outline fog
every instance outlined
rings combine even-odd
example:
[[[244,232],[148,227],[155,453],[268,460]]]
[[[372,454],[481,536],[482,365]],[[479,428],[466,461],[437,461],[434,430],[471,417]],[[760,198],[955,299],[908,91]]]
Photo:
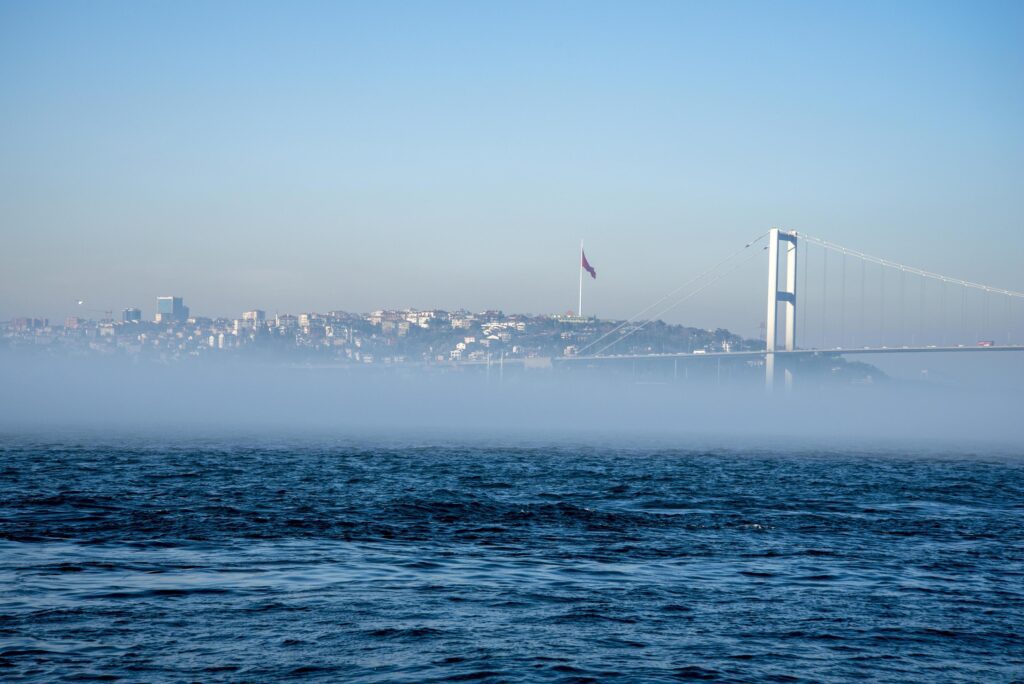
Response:
[[[445,370],[417,368],[308,367],[252,362],[182,362],[167,364],[0,353],[0,433],[43,436],[120,436],[132,434],[170,441],[222,437],[244,442],[269,439],[332,438],[426,442],[481,440],[517,444],[568,441],[624,446],[654,443],[683,447],[761,445],[779,448],[812,444],[870,448],[898,443],[926,449],[998,449],[1024,453],[1020,383],[982,385],[887,378],[871,384],[831,383],[797,374],[795,389],[767,394],[755,370],[741,377],[728,373],[687,373],[687,377],[597,369],[585,373],[514,368]],[[1016,359],[1004,359],[998,368],[1020,368]]]

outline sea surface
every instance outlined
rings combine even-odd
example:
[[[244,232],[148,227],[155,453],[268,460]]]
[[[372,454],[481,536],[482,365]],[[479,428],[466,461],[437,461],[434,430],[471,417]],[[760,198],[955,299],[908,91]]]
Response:
[[[9,681],[304,681],[393,682],[468,681],[547,682],[704,680],[731,682],[1024,682],[1024,456],[832,450],[701,450],[557,445],[281,443],[241,439],[184,442],[0,438],[0,678]]]

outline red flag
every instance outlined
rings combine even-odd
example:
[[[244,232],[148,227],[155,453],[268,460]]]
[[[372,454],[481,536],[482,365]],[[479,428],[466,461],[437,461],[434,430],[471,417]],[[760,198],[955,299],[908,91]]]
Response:
[[[591,266],[586,257],[584,252],[581,249],[582,263],[581,261],[582,268],[590,274],[592,278],[596,279],[596,270]]]

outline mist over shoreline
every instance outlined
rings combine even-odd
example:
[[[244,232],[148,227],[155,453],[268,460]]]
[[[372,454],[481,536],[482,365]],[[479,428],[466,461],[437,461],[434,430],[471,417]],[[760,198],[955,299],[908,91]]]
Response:
[[[1009,387],[995,390],[896,380],[867,384],[830,384],[804,379],[790,394],[778,388],[772,395],[749,377],[734,379],[695,375],[684,381],[668,376],[641,377],[611,372],[506,371],[434,372],[412,369],[324,368],[251,363],[135,364],[117,360],[51,358],[0,353],[0,433],[101,438],[105,435],[137,436],[170,441],[219,438],[259,441],[360,439],[407,444],[479,440],[518,445],[573,442],[622,447],[641,445],[723,448],[778,444],[781,448],[822,447],[863,448],[895,443],[934,450],[971,450],[975,445],[1010,452],[1024,450],[1024,429],[1019,420],[1019,393]]]

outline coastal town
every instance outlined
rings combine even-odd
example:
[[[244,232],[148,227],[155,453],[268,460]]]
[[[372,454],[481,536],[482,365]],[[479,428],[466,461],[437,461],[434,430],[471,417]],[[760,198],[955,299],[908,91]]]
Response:
[[[551,315],[507,314],[500,311],[380,310],[364,314],[340,311],[268,314],[259,308],[243,312],[236,318],[194,316],[179,296],[158,297],[155,316],[144,319],[141,308],[125,308],[117,318],[112,311],[70,316],[58,323],[44,318],[23,317],[0,323],[0,345],[10,349],[32,349],[50,353],[85,354],[151,358],[168,361],[228,354],[271,357],[290,360],[376,365],[415,364],[443,364],[504,359],[597,355],[723,352],[764,349],[764,340],[748,340],[723,329],[709,330],[655,321],[620,321],[578,317],[572,313]]]

